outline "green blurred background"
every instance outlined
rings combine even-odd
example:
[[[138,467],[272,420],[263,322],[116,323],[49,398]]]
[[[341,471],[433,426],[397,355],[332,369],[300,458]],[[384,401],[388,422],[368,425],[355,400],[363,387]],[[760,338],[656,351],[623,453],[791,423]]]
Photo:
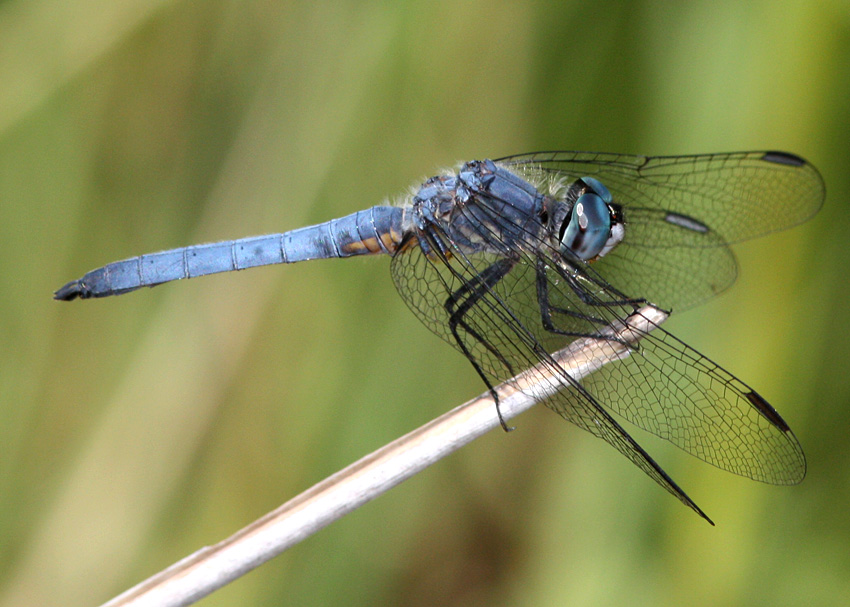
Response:
[[[757,388],[790,422],[808,454],[809,475],[800,487],[771,487],[719,471],[639,432],[638,437],[718,525],[712,529],[613,450],[541,408],[518,418],[514,433],[493,432],[217,593],[203,605],[835,605],[850,595],[850,410],[848,302],[850,167],[850,6],[845,2],[337,2],[77,0],[0,1],[0,598],[1,606],[97,604],[199,548],[218,541],[351,461],[482,391],[480,381],[462,357],[422,327],[396,294],[384,258],[318,262],[206,278],[110,299],[64,304],[51,300],[53,289],[106,262],[164,248],[296,228],[382,202],[457,161],[544,149],[579,149],[659,154],[766,149],[792,150],[819,166],[827,184],[827,205],[804,227],[736,247],[742,270],[735,290],[669,321],[668,328]]]

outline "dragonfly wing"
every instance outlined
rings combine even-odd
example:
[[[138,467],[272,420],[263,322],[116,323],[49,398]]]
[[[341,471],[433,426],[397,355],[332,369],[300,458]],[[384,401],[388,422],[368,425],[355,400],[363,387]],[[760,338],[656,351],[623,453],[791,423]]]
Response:
[[[514,376],[521,371],[540,365],[540,381],[550,383],[553,376],[565,387],[542,402],[568,420],[612,445],[665,489],[710,522],[707,516],[608,412],[600,405],[599,401],[548,354],[546,348],[569,343],[574,338],[547,334],[541,331],[538,314],[529,298],[534,300],[534,282],[528,282],[528,258],[523,258],[511,264],[511,270],[497,282],[476,293],[474,302],[464,313],[459,324],[454,313],[468,302],[466,296],[489,269],[505,259],[498,256],[481,254],[454,256],[443,261],[430,258],[416,246],[394,256],[391,266],[394,281],[405,302],[429,329],[465,354],[491,387]]]

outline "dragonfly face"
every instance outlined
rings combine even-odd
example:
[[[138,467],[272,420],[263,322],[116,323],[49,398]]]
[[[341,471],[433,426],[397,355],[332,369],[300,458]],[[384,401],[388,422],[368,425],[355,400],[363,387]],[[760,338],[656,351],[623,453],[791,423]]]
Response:
[[[569,211],[568,220],[564,220],[559,231],[562,254],[575,256],[584,261],[589,261],[607,254],[624,238],[624,227],[620,206],[613,204],[611,194],[602,183],[592,177],[582,177],[570,188],[575,194],[568,193],[567,200],[574,196],[575,201]]]
[[[800,224],[819,210],[824,198],[824,184],[814,167],[797,156],[777,151],[669,157],[653,157],[573,152],[546,152],[464,163],[456,172],[431,178],[401,207],[378,206],[318,225],[279,234],[176,249],[107,264],[60,288],[54,296],[62,300],[113,295],[184,278],[269,264],[368,254],[390,254],[392,277],[403,300],[429,329],[460,351],[489,388],[531,367],[560,379],[564,388],[543,402],[559,415],[608,442],[689,507],[707,517],[623,428],[622,418],[721,468],[764,482],[788,485],[802,480],[806,467],[803,451],[787,424],[767,401],[744,382],[668,333],[656,328],[624,357],[578,382],[549,355],[579,338],[609,339],[606,328],[629,317],[644,303],[679,311],[712,297],[733,283],[738,269],[729,244]]]

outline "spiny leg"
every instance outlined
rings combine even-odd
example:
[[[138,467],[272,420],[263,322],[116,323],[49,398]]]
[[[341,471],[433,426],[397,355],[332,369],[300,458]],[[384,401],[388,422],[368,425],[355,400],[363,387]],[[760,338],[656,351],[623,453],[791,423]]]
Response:
[[[596,307],[614,307],[630,305],[636,309],[648,302],[642,298],[631,298],[613,288],[611,285],[600,279],[593,276],[594,272],[581,272],[581,278],[605,291],[606,294],[615,296],[619,299],[611,299],[603,301],[594,296],[582,285],[577,272],[561,271],[555,266],[555,269],[560,277],[565,280],[570,287],[583,303]],[[542,258],[538,257],[538,272],[542,264],[545,272],[545,265]]]
[[[500,423],[505,431],[509,431],[513,429],[507,425],[501,413],[498,396],[492,384],[475,358],[460,336],[458,328],[462,329],[473,339],[479,343],[503,365],[511,376],[515,375],[515,371],[499,350],[490,343],[464,320],[465,315],[501,280],[508,274],[515,264],[513,260],[503,259],[494,263],[472,279],[466,282],[449,296],[444,305],[445,309],[449,314],[449,328],[458,346],[471,363],[478,374],[483,380],[495,402]]]
[[[609,325],[609,320],[588,315],[583,313],[553,305],[550,300],[547,274],[547,266],[544,260],[538,257],[536,264],[536,285],[538,304],[541,317],[541,324],[546,331],[560,335],[577,338],[585,337],[598,338],[605,338],[599,333],[583,333],[564,330],[556,327],[552,319],[553,313],[566,315],[598,326],[602,328]],[[581,300],[589,305],[599,307],[611,307],[623,305],[631,305],[636,306],[646,301],[642,300],[628,299],[611,302],[601,301],[589,295],[573,277],[558,274],[567,279],[567,283]],[[628,345],[620,340],[613,340]],[[613,339],[609,337],[605,339]]]

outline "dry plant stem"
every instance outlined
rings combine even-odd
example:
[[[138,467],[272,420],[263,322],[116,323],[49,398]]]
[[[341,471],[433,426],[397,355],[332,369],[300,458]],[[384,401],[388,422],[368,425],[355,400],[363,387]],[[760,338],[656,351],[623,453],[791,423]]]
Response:
[[[379,449],[324,480],[216,545],[203,548],[106,603],[104,607],[178,606],[189,605],[251,570],[481,435],[500,425],[491,394],[485,393]],[[625,344],[632,344],[666,320],[668,314],[652,306],[645,306],[630,316],[625,323],[615,323],[603,331],[619,340],[580,338],[552,357],[577,380],[609,362],[628,356],[630,350]],[[562,386],[562,379],[552,376],[543,366],[538,366],[497,387],[503,418],[509,419],[526,410]]]

